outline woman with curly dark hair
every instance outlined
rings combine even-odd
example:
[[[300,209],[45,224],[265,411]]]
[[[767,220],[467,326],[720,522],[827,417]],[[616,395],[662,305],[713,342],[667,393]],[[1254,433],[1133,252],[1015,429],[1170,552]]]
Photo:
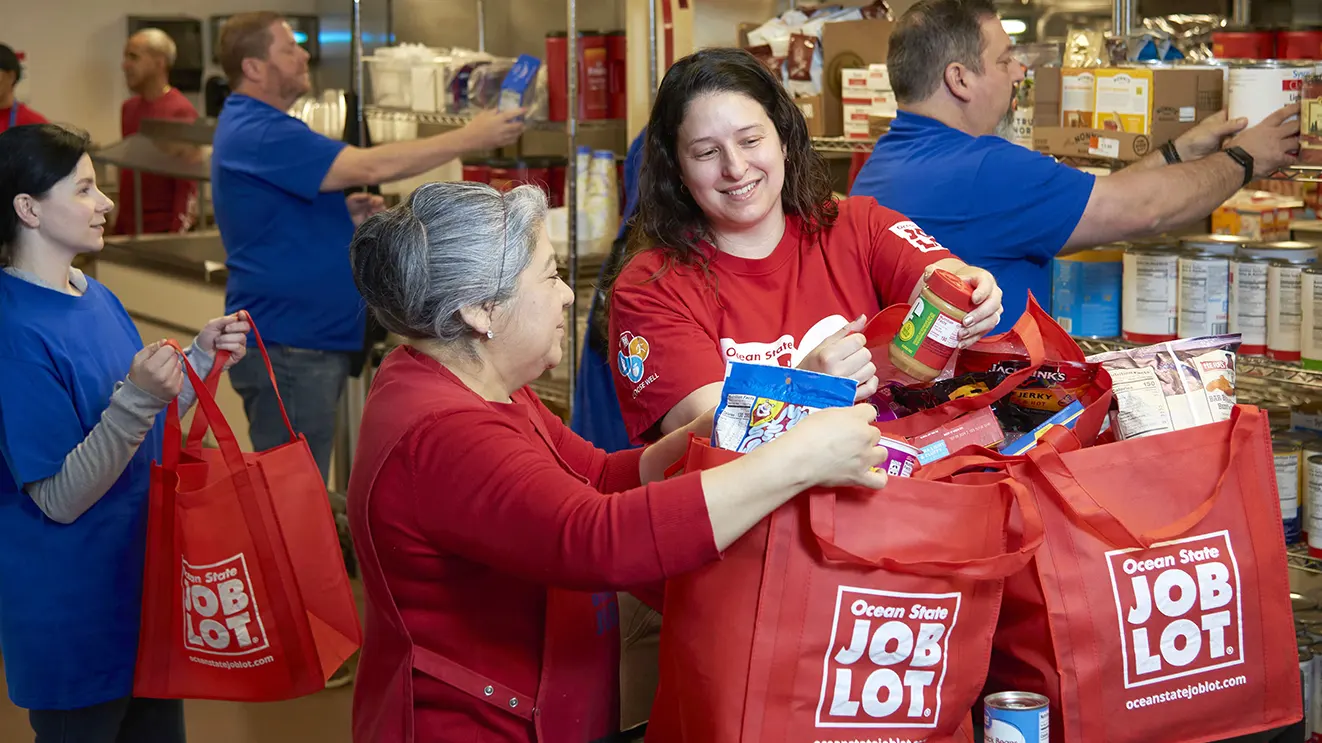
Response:
[[[878,388],[877,371],[860,332],[866,319],[888,304],[910,302],[921,290],[926,276],[937,267],[953,272],[971,285],[976,306],[964,322],[959,343],[967,346],[997,325],[1002,295],[990,273],[964,264],[905,217],[863,196],[835,202],[825,161],[812,148],[803,116],[782,86],[753,55],[737,49],[709,49],[681,59],[665,74],[648,124],[632,258],[614,282],[611,306],[612,353],[618,364],[616,388],[630,437],[643,442],[688,424],[716,405],[727,361],[736,360],[793,366],[856,379],[861,400]]]

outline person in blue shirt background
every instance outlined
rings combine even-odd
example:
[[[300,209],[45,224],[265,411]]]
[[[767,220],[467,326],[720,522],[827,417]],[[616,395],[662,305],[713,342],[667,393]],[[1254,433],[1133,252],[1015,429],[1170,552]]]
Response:
[[[277,12],[256,12],[233,15],[222,28],[219,57],[234,92],[226,101],[217,122],[212,163],[212,186],[216,220],[228,257],[227,311],[248,310],[267,341],[276,378],[294,429],[305,436],[324,478],[328,475],[339,399],[351,368],[352,357],[364,350],[366,312],[351,275],[347,249],[357,224],[384,207],[380,198],[363,193],[344,194],[345,189],[403,179],[434,169],[468,151],[490,149],[514,142],[523,131],[522,109],[479,114],[467,127],[431,137],[361,149],[323,136],[285,112],[310,89],[307,52],[299,46],[290,27]],[[255,355],[232,370],[232,384],[244,402],[253,447],[262,451],[282,444],[288,438],[263,361]]]
[[[134,699],[132,695],[139,631],[150,464],[161,455],[164,411],[170,400],[180,397],[180,415],[193,401],[175,350],[158,341],[144,348],[134,323],[113,293],[71,265],[78,254],[99,252],[112,203],[97,187],[87,137],[47,124],[14,127],[0,134],[0,581],[0,644],[10,699],[27,710],[37,743],[183,743],[183,706],[178,700]],[[217,348],[244,355],[249,324],[232,315],[208,322],[187,353],[202,374],[210,371]]]
[[[605,300],[606,294],[605,286],[607,277],[613,276],[626,252],[630,221],[637,208],[639,175],[646,132],[645,127],[630,145],[624,164],[623,185],[625,204],[620,227],[610,255],[603,264],[598,284],[591,303],[576,382],[570,429],[606,452],[614,452],[631,448],[611,375],[615,365],[609,354]]]
[[[1004,314],[997,331],[1008,330],[1025,309],[1028,291],[1046,305],[1050,296],[1050,260],[1059,253],[1163,232],[1206,217],[1252,177],[1263,177],[1294,161],[1299,141],[1298,106],[1282,109],[1247,131],[1245,120],[1227,121],[1224,112],[1208,118],[1162,149],[1117,173],[1099,179],[997,136],[1011,116],[1015,87],[1024,77],[1024,68],[1014,57],[1012,41],[1003,29],[992,0],[920,0],[901,17],[891,37],[887,65],[900,110],[888,133],[883,135],[852,186],[851,195],[873,196],[882,205],[903,213],[961,259],[992,271],[1004,293]],[[1221,151],[1225,138],[1238,133],[1228,144],[1248,156],[1247,166]]]

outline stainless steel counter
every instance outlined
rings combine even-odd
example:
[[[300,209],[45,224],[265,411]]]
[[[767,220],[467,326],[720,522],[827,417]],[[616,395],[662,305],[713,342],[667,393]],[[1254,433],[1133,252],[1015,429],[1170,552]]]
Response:
[[[93,260],[130,266],[163,273],[179,278],[215,285],[223,288],[227,279],[227,271],[225,267],[226,253],[217,231],[183,235],[112,236],[106,239],[104,248]]]

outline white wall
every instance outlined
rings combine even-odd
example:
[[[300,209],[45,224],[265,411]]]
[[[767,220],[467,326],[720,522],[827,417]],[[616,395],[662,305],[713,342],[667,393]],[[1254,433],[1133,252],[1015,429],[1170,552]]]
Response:
[[[253,10],[274,9],[291,13],[313,13],[316,0],[0,0],[0,41],[26,53],[26,74],[17,91],[20,98],[51,120],[87,129],[97,143],[110,143],[119,140],[119,105],[128,97],[119,68],[129,15],[186,16],[202,20],[204,35],[208,16]],[[193,95],[195,105],[201,110],[200,99]]]

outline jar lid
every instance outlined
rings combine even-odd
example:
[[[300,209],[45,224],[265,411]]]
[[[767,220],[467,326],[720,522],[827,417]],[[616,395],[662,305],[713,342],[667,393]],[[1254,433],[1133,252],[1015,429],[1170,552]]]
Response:
[[[952,273],[938,268],[928,279],[926,286],[938,297],[950,304],[967,312],[973,309],[972,287]]]

